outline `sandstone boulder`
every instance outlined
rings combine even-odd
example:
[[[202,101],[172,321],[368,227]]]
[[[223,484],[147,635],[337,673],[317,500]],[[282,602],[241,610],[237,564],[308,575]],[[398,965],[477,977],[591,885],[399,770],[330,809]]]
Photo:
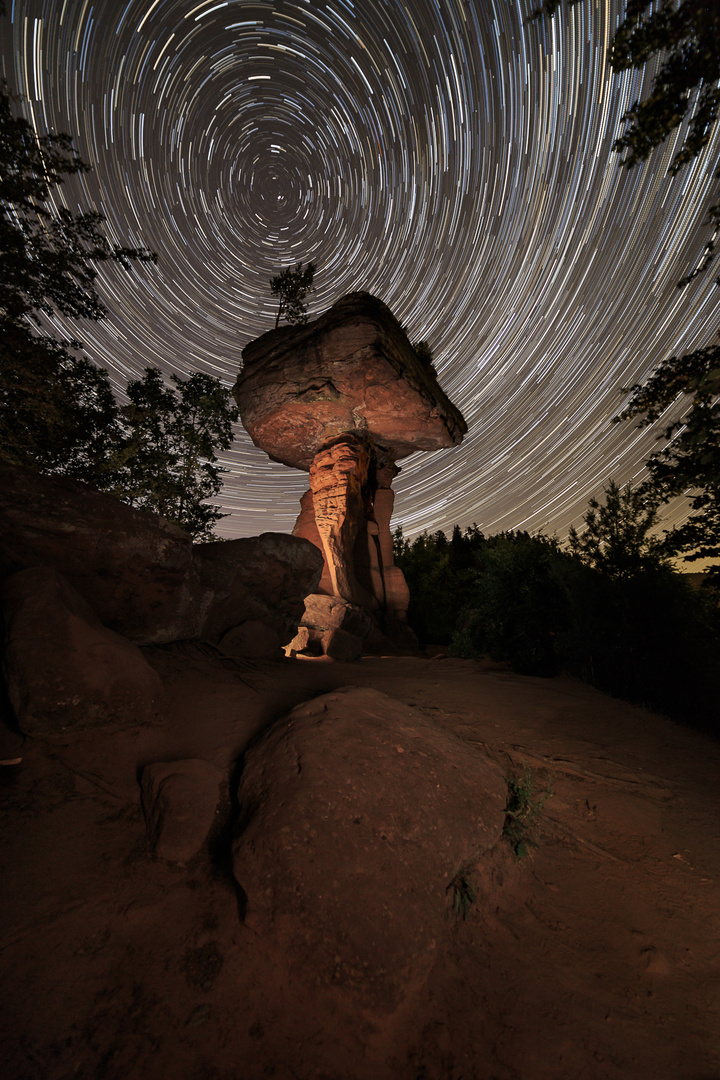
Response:
[[[355,635],[340,629],[331,629],[322,634],[320,641],[323,654],[335,660],[349,662],[359,659],[363,652],[363,640]]]
[[[222,775],[212,764],[201,759],[187,759],[148,765],[143,770],[141,778],[142,805],[150,844],[156,855],[170,861],[182,863],[189,861],[200,851],[214,822],[219,799],[219,791]]]
[[[418,357],[398,321],[382,301],[361,291],[344,297],[320,318],[307,324],[272,330],[249,344],[243,351],[244,365],[234,388],[243,423],[255,443],[275,459],[293,467],[309,470],[319,446],[339,434],[369,435],[393,462],[419,450],[433,450],[458,444],[468,429],[461,415],[440,388],[433,369]]]
[[[325,654],[333,659],[347,661],[355,660],[363,654],[365,641],[379,634],[375,620],[361,607],[351,604],[339,597],[314,592],[305,597],[305,608],[301,623],[295,635],[285,647],[285,654],[291,657],[299,653],[315,655]]]
[[[231,628],[249,620],[261,621],[287,640],[303,613],[303,597],[316,589],[324,560],[314,545],[302,538],[268,533],[255,538],[192,545],[191,537],[159,516],[128,507],[112,497],[62,477],[40,475],[0,462],[0,515],[4,521],[0,537],[0,580],[19,570],[38,565],[51,566],[61,573],[87,602],[105,625],[137,643],[158,643],[205,637],[215,642]]]
[[[339,597],[313,593],[306,595],[304,602],[304,612],[300,625],[324,632],[330,630],[341,629],[362,639],[374,629],[374,621],[363,608],[348,603]]]
[[[139,644],[197,638],[210,597],[203,588],[193,561],[192,540],[186,533],[156,515],[131,508],[108,495],[61,476],[44,476],[0,462],[0,515],[4,521],[0,536],[0,577],[31,566],[51,566],[61,573],[91,606],[101,622]]]
[[[107,722],[136,723],[150,722],[162,708],[164,696],[161,681],[136,645],[103,626],[88,603],[57,571],[45,566],[23,570],[6,579],[2,591],[5,628],[4,667],[8,693],[21,730],[29,734],[56,734]]]
[[[497,842],[503,830],[506,786],[499,768],[480,751],[439,728],[420,711],[375,690],[348,687],[307,702],[276,723],[247,752],[238,791],[241,819],[232,857],[235,876],[247,897],[246,922],[283,955],[294,975],[311,983],[330,986],[372,1013],[390,1013],[425,980],[450,919],[454,879]]]
[[[301,538],[279,533],[265,533],[256,537],[206,543],[195,545],[194,556],[202,585],[213,598],[207,607],[201,630],[202,637],[217,643],[226,632],[244,621],[252,620],[262,622],[275,630],[284,642],[294,634],[304,610],[304,597],[316,589],[323,566],[322,555],[312,543]]]

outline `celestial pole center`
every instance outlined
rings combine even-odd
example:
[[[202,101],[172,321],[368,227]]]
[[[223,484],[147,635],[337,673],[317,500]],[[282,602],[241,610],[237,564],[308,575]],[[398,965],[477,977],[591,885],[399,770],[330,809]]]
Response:
[[[625,5],[619,0],[585,0],[560,17],[525,25],[530,0],[141,0],[13,0],[1,25],[3,72],[38,133],[67,130],[94,172],[67,180],[59,196],[74,212],[92,206],[106,215],[111,239],[156,250],[159,264],[128,274],[118,267],[103,267],[98,288],[110,314],[104,322],[67,328],[109,372],[118,391],[151,364],[181,376],[204,370],[233,385],[245,344],[274,326],[276,309],[268,278],[302,260],[318,266],[309,314],[318,316],[346,293],[366,289],[384,300],[414,340],[430,342],[442,386],[470,424],[460,448],[409,457],[398,480],[395,519],[408,535],[475,522],[488,534],[515,527],[564,535],[609,480],[637,482],[659,432],[611,422],[628,398],[620,390],[645,377],[668,355],[710,343],[718,322],[711,274],[679,292],[675,284],[697,263],[707,236],[703,223],[720,154],[720,131],[704,154],[674,179],[664,175],[683,135],[671,138],[641,167],[625,171],[611,148],[628,106],[651,86],[652,70],[612,75],[605,56]],[[222,460],[227,472],[219,536],[291,530],[308,477],[269,461],[239,426],[235,446]]]

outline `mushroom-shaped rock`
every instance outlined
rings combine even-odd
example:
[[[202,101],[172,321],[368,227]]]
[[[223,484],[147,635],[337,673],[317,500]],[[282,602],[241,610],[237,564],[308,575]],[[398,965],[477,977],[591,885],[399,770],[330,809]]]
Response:
[[[418,356],[401,326],[386,305],[367,292],[358,292],[344,297],[319,319],[304,325],[270,331],[249,344],[243,352],[244,367],[233,390],[244,425],[256,445],[266,451],[270,457],[292,467],[309,470],[315,456],[326,441],[338,435],[352,433],[361,438],[370,437],[379,454],[396,461],[418,450],[435,450],[459,444],[468,428],[463,418],[438,385],[433,368]]]
[[[233,390],[244,425],[255,443],[274,460],[309,472],[310,491],[304,496],[294,534],[309,540],[322,550],[325,563],[319,590],[371,611],[386,634],[406,642],[408,593],[401,571],[394,566],[389,524],[393,506],[392,480],[399,470],[394,462],[418,450],[435,450],[459,444],[468,428],[462,416],[439,387],[433,367],[414,349],[401,325],[381,300],[361,291],[345,297],[314,322],[270,331],[247,346],[243,353],[244,367]]]

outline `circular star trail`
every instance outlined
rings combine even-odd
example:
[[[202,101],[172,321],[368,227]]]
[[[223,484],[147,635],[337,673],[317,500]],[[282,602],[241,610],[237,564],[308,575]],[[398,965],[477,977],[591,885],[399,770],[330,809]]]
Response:
[[[89,355],[108,369],[118,391],[149,364],[184,377],[198,369],[233,385],[246,343],[275,325],[268,278],[301,260],[318,264],[310,316],[321,313],[344,294],[363,288],[385,300],[413,339],[431,342],[442,386],[465,415],[470,431],[460,448],[408,458],[398,479],[395,521],[409,534],[475,522],[488,534],[515,527],[564,535],[609,480],[638,482],[657,433],[611,422],[626,399],[619,389],[645,377],[669,354],[710,343],[717,321],[712,279],[706,274],[681,293],[675,285],[698,261],[708,233],[703,221],[720,152],[720,132],[703,155],[674,180],[664,176],[683,132],[660,147],[646,165],[627,172],[611,151],[625,109],[650,86],[652,70],[611,75],[605,57],[624,5],[617,0],[588,0],[557,19],[525,25],[529,0],[13,0],[2,24],[4,73],[38,132],[69,131],[94,172],[67,181],[59,195],[74,212],[92,206],[105,213],[113,240],[152,247],[160,262],[127,275],[120,267],[104,267],[99,286],[109,317],[80,330]],[[291,530],[308,478],[267,460],[239,426],[234,449],[225,456],[222,537]],[[672,511],[680,521],[686,505],[678,501]]]

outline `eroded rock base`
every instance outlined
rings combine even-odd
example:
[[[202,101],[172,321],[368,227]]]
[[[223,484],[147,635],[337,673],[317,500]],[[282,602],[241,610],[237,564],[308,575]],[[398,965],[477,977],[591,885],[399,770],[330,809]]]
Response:
[[[324,562],[319,591],[354,609],[362,609],[369,617],[360,631],[343,629],[361,638],[360,655],[367,640],[373,637],[376,648],[383,636],[388,646],[395,644],[411,649],[417,644],[406,623],[409,593],[402,571],[394,565],[390,526],[394,497],[390,484],[399,471],[394,462],[368,437],[362,438],[349,433],[328,440],[317,453],[310,469],[310,488],[301,499],[301,511],[292,534],[309,540],[321,550]],[[312,631],[304,645],[299,640],[290,642],[286,651],[290,654],[317,645],[322,635],[317,632],[342,627],[338,620],[326,626],[309,610],[306,600],[306,613],[301,624]],[[325,653],[331,656],[338,643],[328,637]],[[347,643],[343,643],[342,658],[349,659]]]

